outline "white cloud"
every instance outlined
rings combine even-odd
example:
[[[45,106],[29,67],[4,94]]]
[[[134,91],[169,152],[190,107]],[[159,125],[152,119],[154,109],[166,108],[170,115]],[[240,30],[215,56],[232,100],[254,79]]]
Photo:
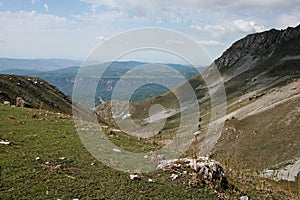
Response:
[[[202,45],[214,50],[219,54],[224,50],[226,46],[249,33],[258,32],[275,27],[276,28],[284,28],[297,25],[300,21],[300,7],[299,0],[262,0],[258,1],[248,0],[235,0],[229,1],[209,0],[150,0],[146,1],[134,0],[79,0],[87,3],[88,7],[86,10],[83,9],[72,15],[67,12],[62,13],[60,17],[48,13],[44,14],[35,11],[29,12],[22,11],[12,12],[0,12],[0,28],[1,32],[0,37],[5,37],[5,43],[1,43],[1,47],[6,46],[12,50],[10,52],[19,51],[18,45],[22,46],[26,49],[23,54],[25,54],[33,49],[33,43],[37,46],[43,44],[53,46],[50,48],[54,53],[58,43],[65,47],[76,46],[70,42],[71,38],[76,38],[76,42],[81,44],[80,48],[69,48],[72,50],[66,52],[71,55],[77,54],[78,49],[84,49],[95,44],[95,38],[99,41],[105,41],[107,36],[113,35],[129,29],[151,26],[168,28],[183,32],[197,41]],[[48,11],[49,7],[46,1],[36,0],[29,0],[27,3],[43,5],[44,10]],[[167,41],[171,44],[175,44],[179,45],[181,41]],[[39,37],[42,43],[33,42]],[[55,7],[50,6],[50,10],[55,12]],[[3,52],[7,55],[4,50],[0,50],[0,56]],[[15,40],[16,46],[10,44]],[[87,40],[91,44],[85,44]],[[50,42],[46,43],[45,38]]]
[[[288,26],[294,27],[300,24],[300,7],[293,12],[291,12],[287,14],[287,13],[280,16],[277,22],[277,28],[286,28]]]
[[[74,55],[74,51],[76,45],[80,44],[79,38],[75,39],[74,38],[77,34],[75,30],[76,27],[73,22],[69,21],[65,18],[49,14],[44,14],[34,11],[28,12],[24,11],[14,12],[7,11],[1,12],[0,10],[0,30],[2,30],[0,37],[5,34],[5,42],[1,44],[0,55],[7,57],[55,57],[70,56]],[[76,47],[79,49],[84,49],[83,44],[81,48]]]
[[[201,9],[208,9],[206,8],[212,9],[216,8],[217,9],[221,8],[224,9],[248,9],[246,10],[259,9],[264,10],[267,8],[277,9],[288,8],[294,7],[293,6],[300,1],[296,0],[259,0],[261,1],[245,0],[241,1],[239,0],[225,1],[213,0],[207,1],[209,0],[188,0],[190,1],[182,0],[163,0],[165,1],[157,0],[145,1],[141,2],[140,0],[80,0],[90,4],[94,7],[107,6],[105,7],[119,9],[121,10],[132,11],[143,14],[155,11],[159,10],[163,10],[167,8],[191,8],[196,10]]]
[[[184,44],[184,41],[182,40],[168,40],[164,42],[168,45],[180,45]]]
[[[201,40],[196,43],[198,43],[205,46],[225,46],[225,44],[221,42],[219,42],[215,40]]]
[[[108,12],[94,13],[88,13],[81,15],[73,15],[74,18],[79,20],[92,22],[95,23],[101,23],[105,22],[106,23],[119,20],[124,20],[127,16],[125,13],[117,11],[106,11]]]
[[[263,25],[259,25],[254,21],[247,21],[240,19],[233,21],[234,27],[234,28],[243,33],[257,32],[261,32],[265,30],[266,30],[264,26]]]
[[[151,19],[149,17],[143,16],[135,16],[131,19],[135,22],[138,23],[146,23],[150,22]]]
[[[24,30],[29,29],[36,29],[44,27],[50,27],[57,26],[57,27],[61,26],[61,27],[68,23],[67,19],[64,17],[60,17],[55,15],[47,14],[43,14],[36,11],[27,12],[25,11],[13,12],[7,11],[3,11],[5,12],[0,12],[0,27],[7,26],[10,28],[15,28],[19,30],[24,29]]]
[[[101,35],[98,36],[96,36],[96,40],[103,41],[105,41],[109,39]]]
[[[49,6],[46,4],[44,4],[44,8],[48,13],[49,10]]]
[[[202,27],[197,25],[191,25],[190,27],[193,29],[195,29],[199,31],[215,32],[222,32],[222,33],[226,32],[226,28],[220,25],[206,25]]]
[[[27,24],[33,24],[37,25],[38,24],[42,24],[46,22],[49,23],[54,23],[56,24],[63,23],[67,22],[67,19],[64,17],[60,17],[55,15],[47,14],[43,14],[36,11],[26,12],[28,11],[21,11],[17,12],[5,11],[1,12],[0,10],[0,21],[4,22],[5,21],[6,23],[11,22],[16,25],[18,24],[23,25],[24,23]],[[41,23],[35,23],[38,22],[41,21]]]
[[[235,0],[230,3],[229,2],[229,6],[234,8],[253,9],[253,8],[257,9],[261,9],[263,10],[267,8],[276,9],[280,9],[284,8],[291,7],[296,3],[300,3],[299,2],[298,0],[258,0],[260,1],[246,0],[241,1],[239,0]]]

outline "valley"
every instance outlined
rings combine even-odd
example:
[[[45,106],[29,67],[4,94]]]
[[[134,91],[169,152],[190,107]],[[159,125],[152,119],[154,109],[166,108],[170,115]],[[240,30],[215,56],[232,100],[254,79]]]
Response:
[[[95,97],[96,107],[85,106],[84,93],[81,99],[70,98],[75,81],[85,81],[76,79],[77,67],[67,68],[50,72],[24,71],[10,71],[24,76],[4,74],[0,74],[0,155],[1,177],[0,198],[7,199],[31,198],[46,199],[233,199],[249,198],[254,199],[299,199],[300,195],[299,163],[300,151],[300,25],[296,27],[279,30],[273,29],[265,32],[248,35],[236,42],[209,66],[197,74],[193,67],[173,65],[189,81],[183,81],[170,90],[152,85],[141,88],[129,102],[111,98],[115,85],[126,72],[143,63],[135,62],[115,62],[104,75],[97,88]],[[134,171],[116,170],[115,166],[125,167],[114,158],[125,154],[131,152],[143,157],[133,160],[128,159],[123,165],[134,166]],[[224,174],[220,177],[212,173],[211,179],[204,174],[205,166],[216,168]],[[155,167],[168,163],[164,166],[149,172],[143,172],[141,160],[150,163]],[[142,73],[135,79],[152,78],[163,78],[152,76],[158,71],[154,68],[147,74]],[[26,106],[16,107],[16,96],[22,96]],[[107,163],[101,162],[93,155],[96,151],[107,158]],[[216,68],[220,73],[222,80],[217,82],[207,80],[214,80]],[[177,153],[163,154],[168,147]],[[97,66],[91,66],[87,71],[92,74]],[[196,96],[191,96],[188,91],[188,85],[194,92]],[[222,88],[225,93],[225,103],[222,98]],[[83,141],[88,141],[94,145],[89,146]],[[93,83],[92,76],[86,76]],[[195,108],[200,110],[195,115]],[[116,146],[109,146],[108,141]],[[224,176],[227,181],[224,187]]]

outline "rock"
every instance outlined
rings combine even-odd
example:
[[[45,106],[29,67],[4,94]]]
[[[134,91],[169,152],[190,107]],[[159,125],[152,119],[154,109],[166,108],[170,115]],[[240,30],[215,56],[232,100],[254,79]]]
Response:
[[[10,102],[8,101],[4,101],[3,104],[6,105],[10,106]]]
[[[219,162],[212,160],[208,157],[199,157],[195,159],[193,158],[185,158],[169,160],[162,160],[157,167],[157,169],[161,169],[165,171],[172,171],[172,175],[171,176],[172,180],[178,179],[179,175],[177,174],[186,174],[187,171],[191,171],[188,168],[193,170],[196,175],[198,179],[203,181],[208,184],[213,184],[217,182],[219,182],[221,186],[224,190],[228,188],[228,181],[223,168]]]
[[[193,133],[195,137],[199,136],[200,135],[200,131],[197,131]]]
[[[149,178],[148,181],[149,182],[154,182],[153,179]]]
[[[35,160],[38,161],[42,158],[39,157],[36,157]]]
[[[179,176],[179,175],[173,173],[170,177],[172,180],[172,181],[176,180]]]
[[[131,180],[138,180],[142,178],[137,174],[130,174],[129,177]]]
[[[9,146],[13,145],[13,143],[5,140],[4,138],[0,138],[0,144],[6,145]]]
[[[1,141],[0,140],[0,144],[7,145],[9,146],[13,144],[11,142]]]
[[[114,148],[113,151],[119,153],[121,153],[121,150],[117,149]]]
[[[240,200],[249,200],[251,199],[247,196],[242,196],[241,195]]]
[[[9,118],[7,119],[11,119],[14,120],[15,118],[15,117],[11,115],[7,117]]]

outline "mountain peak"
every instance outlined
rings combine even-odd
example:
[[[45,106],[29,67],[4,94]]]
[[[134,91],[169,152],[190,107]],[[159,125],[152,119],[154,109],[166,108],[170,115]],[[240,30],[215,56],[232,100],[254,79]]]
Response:
[[[215,63],[221,71],[226,67],[229,67],[235,64],[236,62],[244,57],[250,57],[265,56],[270,57],[278,47],[281,44],[290,40],[292,40],[300,36],[300,25],[293,28],[289,27],[283,30],[279,30],[273,29],[259,33],[250,34],[234,43],[231,47],[224,52],[222,56],[215,61]]]

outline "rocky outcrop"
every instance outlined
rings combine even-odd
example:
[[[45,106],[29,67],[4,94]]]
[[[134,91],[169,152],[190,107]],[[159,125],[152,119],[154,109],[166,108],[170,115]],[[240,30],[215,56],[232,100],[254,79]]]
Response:
[[[270,56],[276,49],[281,44],[287,41],[294,39],[300,35],[300,25],[296,26],[298,27],[292,28],[288,28],[284,30],[279,30],[273,29],[260,33],[251,34],[240,40],[236,42],[228,49],[224,52],[222,56],[215,61],[215,63],[218,67],[220,71],[225,67],[234,65],[238,61],[244,57],[248,55],[253,57],[265,55],[266,56]]]
[[[223,54],[223,55],[214,62],[221,73],[225,84],[227,95],[242,94],[257,90],[264,90],[271,87],[275,84],[290,82],[300,77],[300,24],[296,28],[288,28],[284,30],[277,30],[273,29],[260,33],[251,34],[236,42],[228,49]]]
[[[185,158],[169,160],[162,160],[156,168],[172,172],[171,178],[173,181],[180,177],[180,176],[187,175],[189,176],[189,186],[194,187],[200,184],[205,184],[214,187],[219,184],[223,190],[228,188],[228,181],[223,168],[219,162],[212,160],[207,157],[199,157],[197,158]]]

